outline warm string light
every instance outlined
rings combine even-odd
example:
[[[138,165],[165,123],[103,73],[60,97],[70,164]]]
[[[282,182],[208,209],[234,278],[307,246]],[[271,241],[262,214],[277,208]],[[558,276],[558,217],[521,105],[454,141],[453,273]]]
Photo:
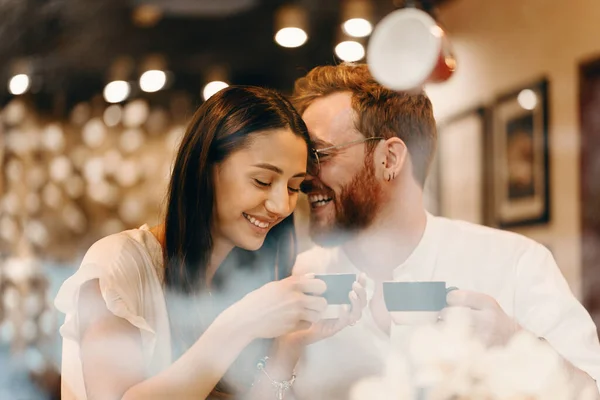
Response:
[[[208,100],[208,99],[219,91],[229,86],[226,82],[220,81],[211,81],[206,84],[202,92],[204,100]]]
[[[363,38],[369,36],[373,29],[372,21],[373,19],[373,14],[372,5],[370,0],[345,0],[341,6],[342,28],[345,34],[350,37],[359,38]]]
[[[285,48],[296,48],[302,46],[308,40],[307,27],[308,26],[306,12],[303,8],[295,5],[285,5],[278,9],[275,15],[275,26],[276,32],[274,38],[276,43]]]
[[[346,20],[343,24],[343,28],[344,32],[350,36],[354,37],[358,37],[360,38],[369,36],[371,33],[373,28],[371,23],[367,20],[363,18],[353,18]]]
[[[275,40],[280,46],[288,48],[294,48],[302,46],[306,42],[308,38],[307,33],[303,29],[295,27],[286,27],[281,29],[277,32],[275,36]]]
[[[125,81],[121,80],[117,80],[108,83],[105,87],[103,93],[104,99],[109,103],[120,103],[126,100],[131,92],[131,88],[129,83]]]
[[[341,60],[349,62],[355,62],[361,60],[365,55],[365,49],[363,45],[357,41],[351,40],[346,40],[337,44],[335,48],[335,53]]]
[[[14,95],[21,95],[27,92],[30,87],[31,82],[29,76],[25,74],[18,74],[14,76],[9,80],[8,88],[9,92]]]
[[[141,75],[139,81],[140,88],[145,92],[151,93],[156,92],[164,88],[166,83],[167,77],[165,72],[161,70],[148,70]]]

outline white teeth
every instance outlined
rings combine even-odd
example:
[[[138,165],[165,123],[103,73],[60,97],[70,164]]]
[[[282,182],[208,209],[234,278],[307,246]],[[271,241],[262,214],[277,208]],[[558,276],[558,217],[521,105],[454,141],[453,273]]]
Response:
[[[270,223],[264,222],[262,222],[253,217],[250,216],[246,214],[243,214],[246,219],[256,226],[265,229],[263,228],[268,228],[270,225]]]
[[[323,205],[333,199],[330,197],[325,196],[321,194],[317,194],[319,195],[313,195],[309,196],[309,200],[311,204],[316,205]]]

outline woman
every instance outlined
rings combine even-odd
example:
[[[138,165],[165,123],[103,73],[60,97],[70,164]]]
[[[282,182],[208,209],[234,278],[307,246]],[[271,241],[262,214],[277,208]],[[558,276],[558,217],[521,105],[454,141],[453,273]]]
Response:
[[[327,303],[320,295],[325,291],[325,283],[310,276],[288,276],[295,259],[295,241],[292,216],[301,183],[306,173],[309,138],[304,123],[288,101],[276,92],[253,87],[230,87],[213,96],[199,108],[189,126],[178,151],[170,184],[164,224],[150,229],[146,226],[106,237],[94,244],[86,254],[78,271],[64,283],[56,299],[57,308],[68,315],[60,331],[63,336],[62,399],[197,399],[219,397],[227,393],[257,398],[277,398],[293,383],[291,372],[302,346],[332,335],[360,317],[366,295],[362,286],[356,283],[351,293],[352,309],[335,322],[318,320]],[[256,369],[257,359],[268,355],[270,359],[262,372]],[[271,391],[279,385],[281,394]]]

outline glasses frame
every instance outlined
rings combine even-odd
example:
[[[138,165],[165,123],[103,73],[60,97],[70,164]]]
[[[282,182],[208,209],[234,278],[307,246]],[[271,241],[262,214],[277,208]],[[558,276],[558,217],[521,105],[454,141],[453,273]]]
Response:
[[[384,137],[369,137],[348,142],[319,149],[312,148],[311,153],[313,161],[314,169],[315,169],[311,175],[318,176],[320,172],[320,161],[319,154],[330,150],[346,148],[354,145],[364,143],[368,141],[375,140],[384,140]]]

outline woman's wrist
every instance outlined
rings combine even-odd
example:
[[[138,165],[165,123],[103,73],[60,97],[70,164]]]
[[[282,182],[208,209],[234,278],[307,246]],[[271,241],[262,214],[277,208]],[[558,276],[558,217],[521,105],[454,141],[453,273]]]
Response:
[[[293,336],[288,334],[277,338],[274,340],[270,358],[270,369],[277,379],[281,379],[282,380],[290,378],[302,354],[304,347],[300,341],[296,340]]]
[[[220,314],[216,318],[211,326],[217,329],[222,330],[228,334],[235,334],[238,339],[246,346],[251,342],[257,338],[253,330],[254,323],[246,319],[244,315],[237,312],[235,305],[225,310]]]

